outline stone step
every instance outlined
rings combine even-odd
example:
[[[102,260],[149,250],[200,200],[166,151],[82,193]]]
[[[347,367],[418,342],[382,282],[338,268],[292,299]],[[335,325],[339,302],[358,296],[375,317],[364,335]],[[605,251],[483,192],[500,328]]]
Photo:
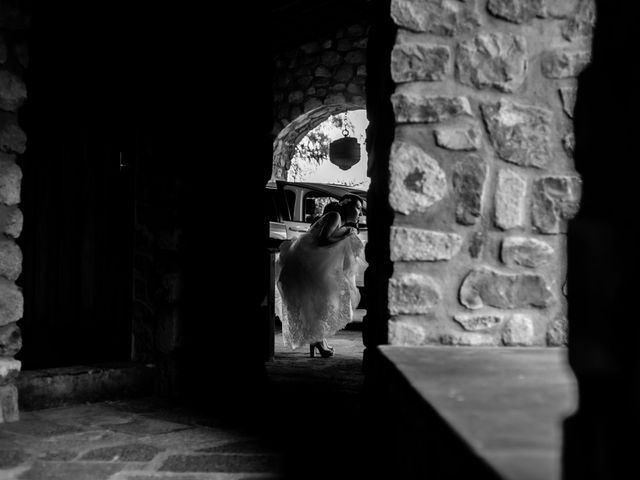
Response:
[[[113,399],[152,395],[156,387],[156,366],[151,364],[142,364],[127,363],[119,364],[84,365],[36,370],[26,370],[21,372],[16,381],[19,395],[19,409],[25,411]]]
[[[381,450],[395,453],[387,467],[402,479],[427,478],[433,479],[468,478],[492,480],[561,480],[562,424],[577,406],[577,387],[563,348],[419,347],[380,346],[370,358],[378,366],[374,383],[377,387],[381,411],[390,412],[384,420],[388,430],[381,434]]]

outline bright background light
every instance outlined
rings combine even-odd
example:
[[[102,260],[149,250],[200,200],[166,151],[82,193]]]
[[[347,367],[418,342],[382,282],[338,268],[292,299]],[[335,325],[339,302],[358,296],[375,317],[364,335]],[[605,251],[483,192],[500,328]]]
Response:
[[[287,177],[288,181],[301,181],[344,184],[364,189],[368,189],[371,180],[366,176],[367,166],[367,156],[365,144],[366,130],[368,123],[365,110],[355,110],[346,113],[349,136],[355,137],[360,145],[360,161],[348,170],[342,170],[328,160],[328,143],[343,137],[342,130],[335,126],[335,116],[343,120],[346,114],[339,114],[328,119],[309,132],[300,142],[302,146],[311,144],[310,138],[317,134],[323,138],[326,145],[326,153],[317,160],[304,154],[304,148],[297,151],[292,159],[292,163]]]

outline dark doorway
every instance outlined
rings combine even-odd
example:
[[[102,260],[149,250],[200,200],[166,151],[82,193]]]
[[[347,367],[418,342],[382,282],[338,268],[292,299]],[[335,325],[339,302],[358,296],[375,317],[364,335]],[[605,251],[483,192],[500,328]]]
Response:
[[[75,4],[71,13],[58,6],[34,8],[29,41],[30,63],[25,75],[29,97],[18,118],[28,137],[28,149],[21,163],[24,174],[21,206],[26,220],[19,243],[24,253],[23,271],[19,281],[25,300],[24,316],[20,323],[25,346],[18,356],[25,369],[130,360],[133,234],[133,174],[134,146],[126,127],[122,82],[121,45],[118,35],[108,29],[115,11],[91,9],[83,13]]]

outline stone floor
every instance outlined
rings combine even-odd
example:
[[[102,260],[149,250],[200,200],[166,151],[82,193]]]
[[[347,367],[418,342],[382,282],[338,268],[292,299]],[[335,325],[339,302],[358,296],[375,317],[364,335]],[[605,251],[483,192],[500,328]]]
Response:
[[[308,349],[294,352],[284,349],[280,334],[276,339],[276,357],[267,365],[268,379],[258,417],[262,419],[258,424],[229,420],[214,412],[190,410],[159,399],[150,398],[103,402],[27,412],[22,413],[20,422],[0,425],[0,480],[139,480],[162,479],[185,480],[216,479],[284,479],[369,478],[361,469],[367,435],[363,427],[361,388],[363,378],[361,366],[363,348],[360,331],[344,330],[330,340],[337,352],[334,358],[309,358]]]

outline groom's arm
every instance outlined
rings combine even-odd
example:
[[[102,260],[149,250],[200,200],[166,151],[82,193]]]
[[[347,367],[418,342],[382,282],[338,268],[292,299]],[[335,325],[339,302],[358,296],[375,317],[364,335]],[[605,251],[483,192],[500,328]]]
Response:
[[[352,232],[352,227],[341,227],[341,216],[336,212],[330,212],[323,216],[320,220],[322,224],[319,235],[320,243],[326,245],[335,243],[343,239]]]

